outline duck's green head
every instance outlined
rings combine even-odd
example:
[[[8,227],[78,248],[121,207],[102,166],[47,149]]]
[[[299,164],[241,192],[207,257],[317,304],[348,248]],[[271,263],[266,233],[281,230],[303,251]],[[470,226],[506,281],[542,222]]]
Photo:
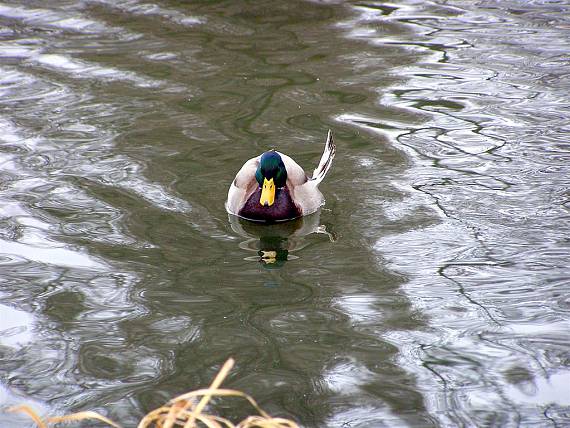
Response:
[[[262,190],[259,203],[263,206],[270,206],[274,204],[276,189],[284,187],[287,179],[287,172],[281,156],[275,151],[270,151],[262,154],[259,165],[256,171],[255,176],[258,183]]]

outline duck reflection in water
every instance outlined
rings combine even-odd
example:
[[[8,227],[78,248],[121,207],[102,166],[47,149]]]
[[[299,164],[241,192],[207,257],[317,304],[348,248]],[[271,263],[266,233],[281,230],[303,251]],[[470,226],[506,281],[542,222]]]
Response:
[[[299,258],[293,253],[307,246],[310,242],[305,238],[312,233],[326,234],[333,243],[336,239],[335,235],[327,231],[325,226],[320,224],[320,211],[313,214],[285,222],[269,224],[252,222],[233,215],[229,215],[229,221],[234,232],[241,236],[248,238],[239,244],[240,248],[252,252],[256,252],[255,256],[245,257],[246,260],[259,261],[266,269],[280,269],[287,261]]]

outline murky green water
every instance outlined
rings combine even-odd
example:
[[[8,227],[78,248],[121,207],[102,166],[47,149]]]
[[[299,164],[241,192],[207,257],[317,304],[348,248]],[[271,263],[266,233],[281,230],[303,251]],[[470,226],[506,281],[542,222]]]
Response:
[[[132,427],[142,415],[179,393],[205,386],[230,355],[238,364],[225,385],[251,393],[269,413],[296,419],[303,427],[486,426],[565,426],[570,424],[570,77],[570,6],[550,1],[323,2],[125,2],[85,1],[0,3],[0,407],[25,402],[48,414],[93,409]],[[295,157],[308,171],[317,165],[327,129],[335,132],[338,157],[321,188],[328,202],[321,212],[298,222],[268,228],[229,219],[223,207],[228,186],[243,162],[272,146]],[[225,416],[239,418],[250,411],[238,402],[218,406]],[[0,413],[0,426],[22,427],[26,419]]]

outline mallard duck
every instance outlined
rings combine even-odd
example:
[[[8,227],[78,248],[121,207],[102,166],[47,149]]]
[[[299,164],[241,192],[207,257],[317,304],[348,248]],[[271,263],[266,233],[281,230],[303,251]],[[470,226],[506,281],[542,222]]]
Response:
[[[238,172],[228,191],[228,198],[225,205],[229,213],[249,220],[261,222],[275,222],[288,220],[314,213],[324,202],[324,198],[318,187],[330,168],[336,151],[331,130],[329,130],[325,144],[325,148],[318,165],[310,178],[305,172],[291,157],[274,150],[269,151],[247,161]]]

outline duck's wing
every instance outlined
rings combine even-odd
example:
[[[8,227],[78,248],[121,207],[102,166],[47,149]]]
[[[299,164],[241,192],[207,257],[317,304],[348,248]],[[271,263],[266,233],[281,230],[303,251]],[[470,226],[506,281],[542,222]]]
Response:
[[[324,151],[317,167],[314,171],[311,180],[316,180],[317,184],[321,182],[324,178],[332,165],[332,162],[335,156],[336,152],[336,148],[331,130],[329,129],[326,140],[325,145]]]
[[[328,132],[324,150],[317,168],[313,172],[312,177],[309,177],[302,167],[297,164],[292,158],[278,151],[286,167],[289,181],[295,186],[299,186],[304,184],[308,181],[313,180],[317,182],[312,184],[318,185],[324,178],[332,165],[332,162],[336,153],[336,146],[335,146],[331,129]]]
[[[307,182],[309,179],[307,175],[301,166],[294,160],[290,157],[280,152],[277,152],[281,157],[286,169],[287,173],[287,179],[289,187],[294,186],[292,187],[300,186]]]
[[[280,153],[287,170],[288,176],[287,184],[293,200],[304,215],[310,214],[316,211],[320,206],[324,204],[324,199],[318,188],[319,183],[321,182],[331,167],[336,151],[331,131],[329,130],[327,137],[323,154],[317,167],[314,171],[312,177],[308,177],[304,170],[292,159],[286,155]]]
[[[226,209],[229,213],[237,215],[253,192],[257,189],[258,185],[254,176],[259,164],[261,155],[247,161],[238,172],[228,191],[228,198],[226,202]]]

